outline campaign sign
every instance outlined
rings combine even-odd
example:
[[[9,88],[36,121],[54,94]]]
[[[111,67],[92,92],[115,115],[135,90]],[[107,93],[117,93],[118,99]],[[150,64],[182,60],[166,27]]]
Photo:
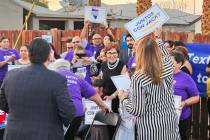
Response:
[[[206,74],[205,70],[210,60],[210,44],[192,44],[188,43],[190,44],[186,44],[187,50],[188,48],[189,53],[188,53],[190,60],[189,60],[192,66],[193,71],[192,76],[193,80],[195,81],[198,88],[201,96],[205,96],[206,94],[206,84],[208,77]]]
[[[83,100],[85,105],[86,110],[85,115],[85,124],[89,125],[92,124],[93,118],[94,120],[95,115],[99,110],[100,112],[100,109],[96,103],[92,101],[88,100]],[[111,108],[111,101],[104,101],[104,102],[107,106],[107,107]],[[106,125],[102,123],[97,121],[94,121],[94,125]]]
[[[155,5],[150,8],[142,14],[131,21],[125,24],[125,27],[132,36],[136,41],[140,39],[154,31],[155,31],[156,28],[161,26],[169,20],[169,17],[164,10],[160,8],[156,3]]]
[[[85,20],[87,20],[93,23],[104,23],[102,22],[106,21],[107,12],[106,8],[91,6],[86,6],[85,9],[85,14],[84,12],[85,16]]]
[[[41,35],[42,39],[46,40],[48,43],[52,43],[52,35],[42,35],[42,37]]]

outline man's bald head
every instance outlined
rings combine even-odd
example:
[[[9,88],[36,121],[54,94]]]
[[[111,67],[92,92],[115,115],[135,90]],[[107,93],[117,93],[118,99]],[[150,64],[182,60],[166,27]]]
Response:
[[[102,44],[102,38],[100,34],[94,34],[92,38],[92,42],[94,46],[98,46]]]

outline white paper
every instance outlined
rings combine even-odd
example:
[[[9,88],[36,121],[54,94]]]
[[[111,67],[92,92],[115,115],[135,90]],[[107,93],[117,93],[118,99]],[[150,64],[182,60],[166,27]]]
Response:
[[[178,118],[179,119],[181,115],[181,110],[178,109],[181,104],[181,96],[175,95],[174,94],[174,99],[176,111]]]
[[[94,120],[95,115],[99,110],[100,112],[100,109],[95,102],[88,100],[83,100],[84,105],[86,109],[85,116],[85,124],[89,125],[92,124],[93,118]],[[108,108],[111,108],[111,101],[104,101],[104,102]],[[94,121],[94,125],[106,125],[98,121]]]
[[[165,23],[169,20],[169,17],[164,10],[159,7],[158,4],[156,4],[154,5],[142,14],[131,21],[125,24],[125,27],[132,36],[136,41],[140,39],[154,31],[155,31],[156,28],[159,27]]]
[[[130,87],[131,81],[129,76],[127,75],[119,75],[117,76],[112,76],[111,79],[112,80],[114,84],[117,89],[117,90],[121,90],[128,91]]]
[[[42,35],[42,37],[41,35],[42,39],[46,40],[48,43],[52,43],[52,35]]]
[[[91,6],[86,6],[85,9],[85,14],[84,12],[85,16],[85,20],[87,20],[93,23],[102,23],[106,21],[107,12],[106,8]]]

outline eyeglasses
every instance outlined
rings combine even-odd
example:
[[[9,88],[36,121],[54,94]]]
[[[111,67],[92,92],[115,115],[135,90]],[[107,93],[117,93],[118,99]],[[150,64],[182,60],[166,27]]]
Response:
[[[71,43],[74,43],[72,44],[80,43],[80,41],[76,41]]]
[[[91,40],[101,40],[103,38],[94,38]]]
[[[105,54],[110,55],[117,55],[119,53],[115,52],[108,52]]]

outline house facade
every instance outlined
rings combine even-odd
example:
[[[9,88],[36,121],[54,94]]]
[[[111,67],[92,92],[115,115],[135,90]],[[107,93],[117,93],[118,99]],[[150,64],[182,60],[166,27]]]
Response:
[[[61,6],[55,10],[50,9],[39,6],[35,6],[32,13],[33,13],[27,25],[27,29],[34,30],[48,30],[52,28],[57,28],[63,30],[72,29],[70,30],[80,29],[83,27],[84,13],[84,7],[79,7],[74,12],[70,12],[65,8]],[[22,0],[4,0],[3,4],[0,4],[0,15],[1,19],[4,19],[0,23],[0,30],[11,30],[20,29],[21,25],[22,25],[25,17],[33,4],[26,2]],[[169,15],[170,19],[163,27],[164,30],[167,31],[193,32],[200,33],[200,16],[190,14],[173,9],[164,9],[168,15]],[[118,27],[123,28],[125,23],[129,22],[131,20],[136,17],[135,4],[108,5],[102,3],[102,6],[107,8],[108,13],[107,18],[109,25],[113,28]]]

